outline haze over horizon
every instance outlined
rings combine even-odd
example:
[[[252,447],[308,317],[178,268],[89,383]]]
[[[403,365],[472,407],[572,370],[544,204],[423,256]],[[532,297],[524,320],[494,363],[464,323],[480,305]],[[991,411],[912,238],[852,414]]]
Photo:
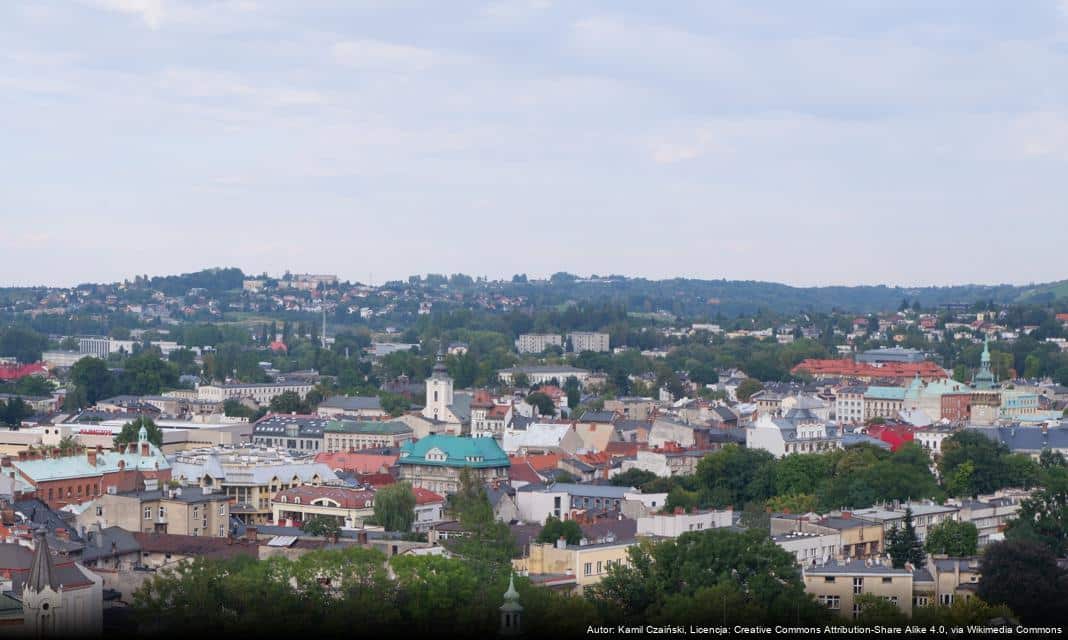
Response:
[[[1013,4],[989,2],[780,2],[758,7],[736,0],[687,6],[526,0],[441,3],[320,0],[292,3],[244,0],[46,0],[0,5],[0,117],[12,124],[0,153],[0,249],[6,258],[0,286],[120,281],[138,274],[177,274],[215,265],[240,265],[247,273],[322,272],[377,283],[427,271],[491,276],[610,273],[781,282],[798,286],[898,283],[904,286],[1065,280],[1064,241],[1068,234],[1068,0]]]

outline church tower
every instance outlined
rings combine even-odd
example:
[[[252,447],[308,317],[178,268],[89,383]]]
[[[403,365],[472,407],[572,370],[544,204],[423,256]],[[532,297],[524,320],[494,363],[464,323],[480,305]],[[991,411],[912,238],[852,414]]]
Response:
[[[989,350],[989,333],[987,335],[984,341],[984,348],[981,356],[980,367],[978,371],[973,378],[973,387],[978,390],[992,390],[995,386],[995,378],[991,369],[991,358]]]
[[[498,635],[502,637],[515,637],[521,635],[522,631],[521,621],[523,608],[519,603],[519,595],[514,586],[514,573],[510,578],[508,590],[504,593],[504,603],[499,608],[501,615],[500,625]]]
[[[53,562],[43,528],[34,532],[35,548],[29,575],[23,587],[22,599],[24,614],[24,627],[27,637],[37,637],[55,635],[57,627],[56,619],[58,615],[62,615],[62,597]]]
[[[437,352],[436,360],[431,377],[426,380],[426,400],[423,412],[424,417],[435,420],[445,420],[448,407],[453,404],[453,381],[448,374],[445,362],[445,354],[443,348]]]

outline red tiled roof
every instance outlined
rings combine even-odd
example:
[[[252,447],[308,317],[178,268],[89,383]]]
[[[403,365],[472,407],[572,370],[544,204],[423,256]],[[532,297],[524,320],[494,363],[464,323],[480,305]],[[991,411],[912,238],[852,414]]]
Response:
[[[371,473],[367,474],[359,474],[356,479],[361,483],[367,485],[377,488],[395,483],[396,479],[391,475],[387,473]]]
[[[530,464],[534,469],[539,471],[557,468],[559,462],[562,457],[561,454],[553,453],[533,455],[522,456],[510,455],[509,460],[512,466],[526,462]]]
[[[132,535],[141,547],[142,552],[151,553],[166,553],[187,556],[198,556],[210,559],[228,559],[240,556],[258,557],[258,543],[253,543],[242,540],[230,541],[226,538],[203,536],[133,532]]]
[[[417,504],[420,505],[436,503],[445,501],[444,497],[436,493],[416,486],[413,490],[415,495]]]
[[[510,480],[532,483],[539,483],[545,480],[541,477],[529,462],[525,462],[513,463],[509,469],[509,476]]]
[[[277,352],[287,352],[288,348],[286,344],[281,341],[273,341],[269,346],[270,350]]]
[[[395,465],[398,459],[398,455],[391,455],[350,452],[340,452],[328,453],[324,452],[316,455],[315,461],[329,465],[332,469],[353,472],[360,474],[374,474],[379,473]]]
[[[606,452],[614,457],[634,457],[639,450],[646,450],[648,447],[647,443],[629,442],[620,442],[614,441],[608,443],[606,447]]]
[[[15,380],[31,375],[41,375],[48,376],[48,371],[47,366],[39,362],[37,363],[18,365],[7,365],[9,364],[0,365],[0,380],[8,381]]]
[[[912,378],[917,375],[925,379],[939,379],[947,377],[946,372],[935,363],[928,361],[916,363],[886,363],[880,366],[875,366],[862,363],[857,363],[849,359],[805,359],[791,370],[792,374],[805,373],[813,375],[821,375],[849,377],[888,378],[897,378],[901,379]]]
[[[914,441],[914,434],[912,428],[906,425],[872,425],[867,428],[867,432],[869,436],[876,438],[891,445],[891,451],[898,451],[905,443]]]
[[[319,486],[304,485],[283,490],[277,493],[271,500],[296,505],[298,497],[301,505],[307,505],[318,499],[328,499],[338,504],[340,508],[351,509],[369,508],[373,504],[374,496],[374,491],[356,489],[345,487]]]

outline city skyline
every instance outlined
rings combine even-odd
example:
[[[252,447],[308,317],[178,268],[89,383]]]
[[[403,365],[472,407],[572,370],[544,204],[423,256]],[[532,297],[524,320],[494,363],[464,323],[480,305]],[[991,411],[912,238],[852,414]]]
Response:
[[[353,280],[381,282],[440,269],[494,277],[562,271],[772,281],[794,285],[1022,283],[1061,281],[1068,156],[1068,86],[1050,80],[1064,76],[1068,22],[1066,2],[894,4],[779,3],[758,9],[739,2],[651,8],[640,3],[474,2],[448,4],[311,1],[298,4],[173,0],[81,0],[77,2],[8,3],[0,7],[0,113],[13,127],[4,146],[1,249],[9,259],[2,285],[71,285],[237,264],[251,272],[328,272]]]

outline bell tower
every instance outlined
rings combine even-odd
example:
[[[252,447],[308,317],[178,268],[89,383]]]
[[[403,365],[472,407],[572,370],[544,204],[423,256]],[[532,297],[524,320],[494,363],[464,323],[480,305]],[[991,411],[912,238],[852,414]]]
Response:
[[[424,417],[435,420],[445,420],[447,407],[453,404],[453,380],[448,374],[445,362],[445,354],[443,348],[438,351],[432,374],[426,381],[426,400],[423,412]]]

